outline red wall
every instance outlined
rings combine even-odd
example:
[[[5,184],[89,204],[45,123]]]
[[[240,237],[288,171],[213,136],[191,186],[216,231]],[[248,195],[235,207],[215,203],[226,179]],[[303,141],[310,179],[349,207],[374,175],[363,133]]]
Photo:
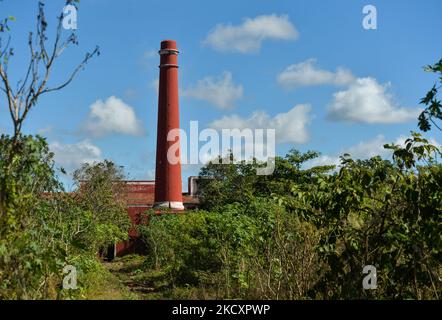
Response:
[[[133,253],[143,253],[144,246],[142,242],[138,237],[138,234],[135,227],[134,227],[129,230],[129,240],[122,242],[116,244],[116,253],[115,251],[116,256],[122,256],[126,254]],[[151,206],[137,206],[135,207],[127,207],[128,214],[134,226],[140,223],[140,215],[145,212],[151,208]]]
[[[127,181],[126,198],[128,214],[134,226],[129,231],[129,240],[115,244],[115,256],[121,256],[132,253],[145,253],[145,246],[137,234],[135,226],[140,223],[141,214],[152,208],[154,201],[155,185],[154,181]],[[197,207],[198,203],[198,197],[185,194],[182,196],[187,209],[191,209]]]

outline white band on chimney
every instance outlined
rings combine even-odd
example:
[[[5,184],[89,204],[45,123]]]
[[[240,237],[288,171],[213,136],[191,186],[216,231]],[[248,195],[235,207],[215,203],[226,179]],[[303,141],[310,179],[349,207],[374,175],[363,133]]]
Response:
[[[163,64],[158,66],[160,67],[158,68],[167,67],[174,67],[178,68],[179,66],[176,64]]]
[[[158,51],[159,55],[178,55],[179,51],[175,49],[162,49]]]
[[[183,210],[184,208],[183,203],[178,201],[166,201],[162,202],[156,202],[153,207],[156,208],[161,207],[166,208]]]

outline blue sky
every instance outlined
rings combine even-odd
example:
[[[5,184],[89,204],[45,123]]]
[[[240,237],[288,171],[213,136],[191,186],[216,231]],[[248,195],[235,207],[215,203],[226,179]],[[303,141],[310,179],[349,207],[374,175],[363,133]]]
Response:
[[[277,154],[283,155],[291,148],[322,151],[323,156],[316,163],[334,162],[339,154],[350,151],[356,157],[367,157],[377,152],[387,156],[381,147],[383,143],[399,141],[412,130],[416,130],[418,101],[434,83],[435,76],[424,72],[421,68],[442,58],[442,43],[440,39],[442,3],[438,0],[414,1],[145,1],[84,0],[80,3],[77,22],[79,45],[66,51],[55,66],[51,84],[61,82],[87,51],[99,44],[101,51],[66,89],[41,98],[24,126],[24,133],[41,133],[46,136],[54,151],[59,165],[72,169],[82,162],[108,158],[125,167],[132,179],[153,178],[155,159],[157,100],[155,82],[158,77],[158,49],[161,39],[176,39],[181,53],[179,57],[181,127],[187,131],[190,120],[198,120],[200,128],[235,124],[241,127],[272,126],[277,129]],[[12,25],[13,44],[16,53],[10,64],[10,76],[17,81],[24,71],[27,59],[26,39],[35,22],[37,1],[5,0],[0,5],[1,16],[12,15],[17,19]],[[377,30],[367,30],[362,27],[362,8],[369,3],[377,8]],[[46,6],[50,32],[54,30],[55,18],[63,7],[63,1],[49,1]],[[12,132],[3,95],[0,99],[0,132]],[[184,187],[187,176],[197,173],[197,167],[186,167],[183,171]],[[433,132],[428,135],[440,143],[440,133]]]

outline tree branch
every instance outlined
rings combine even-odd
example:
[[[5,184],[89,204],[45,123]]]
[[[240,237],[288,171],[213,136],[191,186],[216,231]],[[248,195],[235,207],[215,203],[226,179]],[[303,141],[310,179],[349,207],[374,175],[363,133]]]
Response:
[[[43,94],[63,89],[72,82],[81,69],[83,69],[90,59],[94,56],[99,54],[99,49],[97,46],[92,52],[88,52],[80,64],[75,67],[65,82],[55,87],[48,87],[47,85],[55,61],[64,51],[71,44],[78,44],[75,33],[72,33],[62,42],[62,27],[64,16],[63,11],[57,18],[57,26],[52,49],[49,54],[45,46],[48,40],[46,35],[47,25],[44,10],[44,3],[39,2],[35,38],[32,32],[29,35],[28,45],[30,52],[30,58],[24,78],[17,83],[16,94],[12,90],[8,76],[6,71],[7,61],[0,63],[0,76],[4,86],[0,88],[7,95],[9,109],[12,120],[14,124],[14,137],[18,136],[21,131],[21,127],[29,112],[37,102],[38,98]],[[9,49],[10,37],[6,46],[0,53],[0,57],[12,55],[12,49]],[[67,0],[65,4],[70,4],[72,1]]]

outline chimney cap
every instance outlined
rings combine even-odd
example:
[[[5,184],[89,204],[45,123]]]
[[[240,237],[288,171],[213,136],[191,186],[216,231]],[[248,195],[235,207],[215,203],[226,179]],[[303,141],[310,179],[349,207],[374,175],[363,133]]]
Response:
[[[177,45],[175,40],[164,40],[162,41],[161,42],[161,49],[168,49],[177,50]]]

